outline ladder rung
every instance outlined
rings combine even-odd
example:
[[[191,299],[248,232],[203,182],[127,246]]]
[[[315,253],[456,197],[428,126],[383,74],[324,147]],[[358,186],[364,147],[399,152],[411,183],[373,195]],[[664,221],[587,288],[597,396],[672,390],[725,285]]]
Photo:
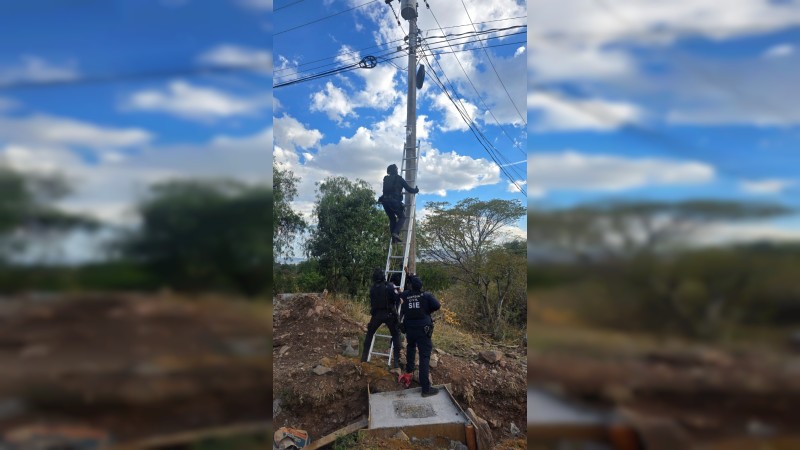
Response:
[[[386,356],[391,356],[387,353],[382,353],[376,352],[372,352],[371,355]]]
[[[401,259],[405,257],[402,255],[398,256],[390,256],[390,258],[397,259]]]
[[[393,273],[403,273],[403,270],[389,270],[386,272]]]
[[[391,338],[393,337],[391,335],[387,335],[379,334],[376,333],[374,336],[380,337]]]

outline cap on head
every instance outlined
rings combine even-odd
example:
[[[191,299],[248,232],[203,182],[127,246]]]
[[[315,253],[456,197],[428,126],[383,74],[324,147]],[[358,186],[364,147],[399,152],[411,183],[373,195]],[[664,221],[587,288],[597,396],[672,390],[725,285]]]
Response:
[[[422,289],[423,283],[422,285],[422,281],[418,276],[417,278],[416,276],[411,278],[411,285],[413,290],[419,291]]]
[[[383,269],[375,268],[372,276],[373,282],[378,283],[384,281],[385,281]]]
[[[398,173],[398,169],[395,163],[387,167],[387,174],[395,175]]]

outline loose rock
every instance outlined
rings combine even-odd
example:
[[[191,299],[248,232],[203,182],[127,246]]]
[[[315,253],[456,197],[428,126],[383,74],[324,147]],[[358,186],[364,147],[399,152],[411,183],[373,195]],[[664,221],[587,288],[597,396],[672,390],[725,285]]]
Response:
[[[321,365],[316,365],[312,370],[315,374],[319,375],[323,375],[327,373],[332,372],[332,369],[329,368]]]
[[[479,356],[485,361],[491,364],[495,364],[503,358],[503,353],[498,351],[485,351],[479,353]]]

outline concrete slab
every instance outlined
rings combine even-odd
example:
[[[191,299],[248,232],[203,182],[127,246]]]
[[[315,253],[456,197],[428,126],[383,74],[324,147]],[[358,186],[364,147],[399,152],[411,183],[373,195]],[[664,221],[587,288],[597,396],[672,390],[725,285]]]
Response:
[[[407,429],[417,427],[427,427],[435,425],[452,424],[462,427],[470,422],[444,386],[438,386],[439,391],[435,396],[427,397],[421,397],[421,388],[416,388],[399,391],[375,393],[370,395],[369,400],[370,415],[369,429],[394,428],[400,428]]]
[[[550,392],[540,389],[528,389],[527,394],[527,421],[529,426],[575,425],[582,426],[601,426],[606,425],[614,421],[615,417],[612,412],[592,409],[560,397]]]

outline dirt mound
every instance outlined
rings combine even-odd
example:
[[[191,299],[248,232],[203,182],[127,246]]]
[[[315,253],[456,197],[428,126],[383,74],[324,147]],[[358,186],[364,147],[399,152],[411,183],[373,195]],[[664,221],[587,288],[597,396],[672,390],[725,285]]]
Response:
[[[360,356],[360,343],[366,331],[365,325],[354,320],[322,295],[301,295],[277,301],[273,319],[275,337],[273,342],[274,368],[275,427],[288,426],[308,430],[314,439],[323,436],[368,414],[367,387],[373,392],[400,389],[395,375],[388,372],[383,359],[372,363],[361,363],[359,356],[345,357],[341,353],[349,342]],[[464,409],[471,407],[493,426],[495,440],[519,438],[510,432],[512,421],[524,436],[526,428],[526,404],[525,349],[521,348],[506,353],[503,364],[489,364],[475,357],[463,358],[437,351],[438,364],[430,369],[434,384],[451,384],[455,398]],[[315,367],[325,374],[319,375],[314,372]],[[331,370],[318,369],[319,365]]]
[[[32,301],[28,299],[5,300],[0,315],[0,382],[0,434],[43,421],[60,424],[65,422],[71,426],[88,426],[107,432],[117,441],[186,430],[268,418],[267,401],[271,385],[264,381],[268,376],[269,321],[253,316],[250,307],[227,299],[180,299],[141,295],[103,295],[97,294]]]

